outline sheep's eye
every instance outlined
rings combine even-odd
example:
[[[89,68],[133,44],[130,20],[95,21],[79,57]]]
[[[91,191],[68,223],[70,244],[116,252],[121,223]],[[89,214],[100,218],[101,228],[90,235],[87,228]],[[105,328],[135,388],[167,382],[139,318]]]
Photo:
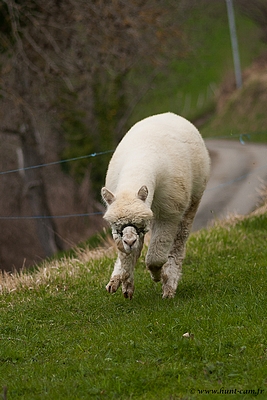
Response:
[[[119,227],[117,227],[115,226],[112,230],[112,235],[117,235],[122,236],[122,234],[123,228]]]
[[[118,226],[114,226],[114,228],[112,230],[112,234],[118,235],[122,237],[123,235],[123,230],[127,227],[133,227],[138,235],[140,236],[140,234],[143,235],[148,231],[146,227],[133,225],[134,224],[125,224],[127,225]]]

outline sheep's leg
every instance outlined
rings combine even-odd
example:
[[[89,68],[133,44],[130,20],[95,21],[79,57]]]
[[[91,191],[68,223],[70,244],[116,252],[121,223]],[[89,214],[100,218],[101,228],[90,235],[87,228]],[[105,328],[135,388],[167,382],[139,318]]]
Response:
[[[134,268],[138,258],[139,258],[142,249],[143,243],[143,239],[140,238],[140,244],[139,248],[135,250],[128,254],[118,250],[118,257],[115,263],[114,269],[109,282],[106,287],[106,290],[110,293],[115,293],[122,283],[122,291],[125,298],[132,298],[134,291]]]
[[[110,293],[115,293],[119,287],[121,283],[121,279],[123,272],[121,264],[121,262],[119,255],[115,263],[113,272],[112,273],[109,283],[106,286],[106,290]]]
[[[128,254],[122,253],[121,256],[122,256],[121,260],[123,267],[123,271],[121,276],[122,286],[122,292],[125,298],[130,298],[131,300],[134,292],[134,269],[137,259],[136,254],[132,252],[132,253]]]
[[[152,227],[151,238],[148,250],[146,257],[146,265],[150,273],[152,279],[156,282],[160,281],[161,277],[161,269],[163,265],[167,262],[169,253],[173,242],[173,239],[176,233],[177,229],[177,223],[166,221],[154,220]]]
[[[181,278],[182,274],[182,263],[185,256],[185,248],[187,239],[188,239],[193,222],[200,200],[199,199],[192,202],[190,208],[186,212],[182,220],[179,225],[178,230],[175,237],[172,248],[168,256],[168,260],[163,266],[161,275],[163,292],[163,298],[170,298],[174,297],[177,289],[178,282]]]

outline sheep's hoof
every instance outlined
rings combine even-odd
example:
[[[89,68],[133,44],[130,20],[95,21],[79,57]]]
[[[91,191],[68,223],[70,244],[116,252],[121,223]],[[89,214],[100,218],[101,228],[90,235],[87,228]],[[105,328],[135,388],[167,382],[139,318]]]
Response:
[[[122,290],[124,298],[129,298],[131,301],[133,296],[134,290],[134,285],[132,283],[128,282],[128,283],[123,284]]]
[[[163,293],[162,298],[174,298],[176,293],[176,290],[174,289],[169,285],[163,285]]]
[[[131,301],[132,300],[133,294],[133,292],[128,292],[130,293],[126,292],[123,292],[123,294],[124,298],[128,299],[128,297]]]
[[[126,298],[127,299],[128,297],[131,301],[132,299],[133,293],[124,292],[123,294],[125,299]]]
[[[118,276],[114,276],[106,286],[106,290],[110,293],[115,293],[119,287],[121,283],[120,277]]]

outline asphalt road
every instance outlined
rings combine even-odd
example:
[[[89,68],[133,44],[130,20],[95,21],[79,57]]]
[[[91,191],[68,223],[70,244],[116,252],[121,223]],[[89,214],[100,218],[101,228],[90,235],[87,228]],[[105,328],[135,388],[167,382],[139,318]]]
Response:
[[[206,140],[206,144],[211,156],[211,176],[201,202],[194,222],[193,229],[195,231],[208,225],[212,220],[225,218],[230,213],[245,215],[254,210],[260,199],[259,191],[264,181],[267,186],[267,145],[261,144],[242,143],[235,140]]]

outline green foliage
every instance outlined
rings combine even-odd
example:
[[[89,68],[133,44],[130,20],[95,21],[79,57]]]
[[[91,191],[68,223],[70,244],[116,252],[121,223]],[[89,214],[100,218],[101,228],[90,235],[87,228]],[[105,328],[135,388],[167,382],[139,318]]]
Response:
[[[105,150],[117,144],[120,138],[116,135],[117,131],[117,126],[126,108],[127,103],[125,90],[124,87],[125,74],[119,74],[114,77],[108,77],[105,82],[101,84],[103,81],[96,73],[95,82],[93,87],[94,99],[94,115],[97,121],[98,132],[100,136],[98,144],[105,146]]]
[[[59,119],[61,122],[61,130],[64,135],[67,144],[61,155],[62,159],[66,159],[70,158],[83,156],[92,153],[94,148],[93,137],[88,130],[86,118],[86,112],[79,106],[77,101],[78,99],[77,95],[73,92],[68,92],[64,91],[61,96],[57,98],[57,102],[59,110]],[[83,159],[78,162],[68,163],[62,163],[62,167],[64,171],[75,176],[79,182],[84,176],[89,167],[90,159]]]
[[[267,215],[242,220],[234,226],[219,226],[194,234],[190,237],[184,268],[184,275],[174,299],[162,300],[160,285],[153,283],[144,267],[144,255],[142,256],[135,273],[136,292],[132,301],[125,300],[120,292],[110,296],[104,289],[114,260],[106,257],[99,260],[82,263],[76,260],[76,275],[62,278],[58,277],[47,284],[31,290],[21,289],[1,296],[0,359],[0,387],[7,386],[10,399],[135,399],[206,399],[208,394],[201,394],[200,390],[229,390],[244,391],[237,398],[253,399],[252,390],[264,390],[257,398],[266,399],[267,388],[266,377],[267,370],[266,311],[267,250],[266,245],[267,229]],[[223,399],[232,399],[233,395],[223,391]],[[218,394],[209,394],[208,399],[221,398]],[[190,338],[182,337],[185,332],[192,334]],[[66,259],[62,264],[62,271],[67,263]]]
[[[110,76],[107,81],[96,77],[94,87],[93,85],[94,101],[94,115],[96,126],[96,134],[94,139],[95,147],[101,151],[107,151],[115,149],[120,139],[118,136],[117,129],[118,124],[126,108],[126,99],[125,92],[123,89],[124,81],[124,77],[121,73],[112,78]],[[110,159],[110,153],[106,156],[102,157],[101,162],[97,164],[95,163],[91,173],[93,187],[97,193],[100,193],[101,188],[104,184],[107,167]]]
[[[82,156],[93,153],[96,148],[101,152],[113,150],[116,146],[119,140],[118,131],[117,127],[120,120],[126,107],[126,100],[123,85],[124,80],[123,75],[119,75],[114,78],[109,78],[104,82],[96,73],[92,89],[93,97],[93,118],[89,121],[86,119],[87,115],[86,110],[77,107],[77,96],[73,93],[67,93],[67,95],[58,100],[62,109],[61,117],[62,123],[61,128],[67,143],[62,155],[63,159]],[[110,154],[101,156],[101,162],[96,162],[92,159],[84,159],[70,163],[63,164],[63,168],[74,176],[80,182],[89,169],[93,192],[98,195],[104,183],[107,168],[110,158]]]

